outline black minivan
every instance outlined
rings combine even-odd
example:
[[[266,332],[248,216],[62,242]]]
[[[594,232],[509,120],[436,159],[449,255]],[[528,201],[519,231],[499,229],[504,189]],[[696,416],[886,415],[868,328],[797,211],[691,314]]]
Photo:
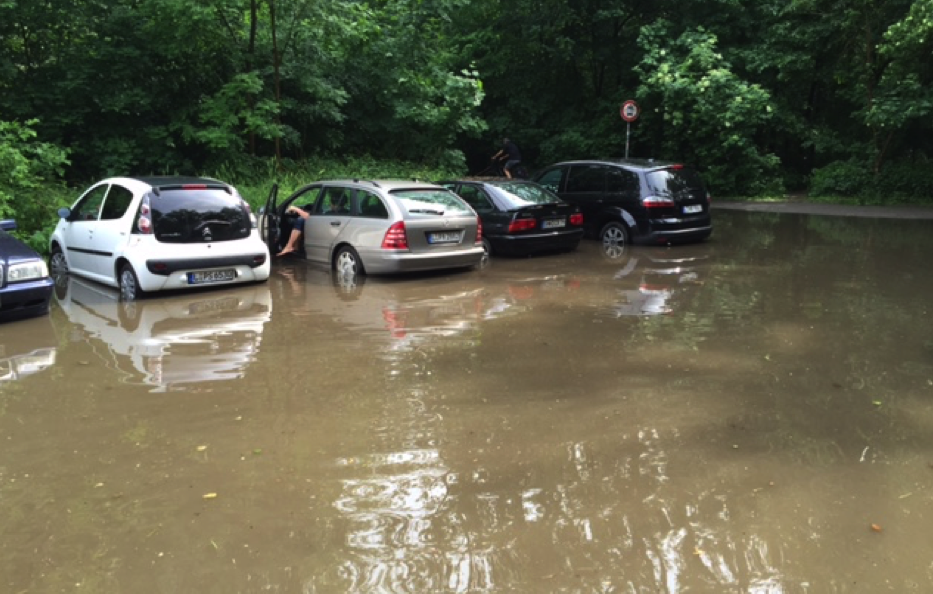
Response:
[[[583,213],[586,235],[610,244],[666,244],[704,240],[711,235],[710,196],[699,174],[694,170],[680,163],[629,159],[625,160],[588,160],[561,162],[542,169],[532,178],[538,183],[557,193],[559,197],[580,207]]]

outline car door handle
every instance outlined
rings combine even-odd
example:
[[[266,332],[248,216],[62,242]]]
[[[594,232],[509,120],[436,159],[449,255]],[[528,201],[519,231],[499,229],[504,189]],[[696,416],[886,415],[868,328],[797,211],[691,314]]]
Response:
[[[339,227],[341,224],[341,222],[339,221],[333,221],[329,224],[334,227]]]

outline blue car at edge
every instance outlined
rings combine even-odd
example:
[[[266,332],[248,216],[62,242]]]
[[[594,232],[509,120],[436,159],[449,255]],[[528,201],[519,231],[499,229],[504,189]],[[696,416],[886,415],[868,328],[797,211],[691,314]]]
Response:
[[[47,264],[37,252],[8,232],[16,229],[15,219],[0,220],[0,322],[8,321],[44,315],[48,314],[51,296],[53,291],[54,281],[49,275]]]

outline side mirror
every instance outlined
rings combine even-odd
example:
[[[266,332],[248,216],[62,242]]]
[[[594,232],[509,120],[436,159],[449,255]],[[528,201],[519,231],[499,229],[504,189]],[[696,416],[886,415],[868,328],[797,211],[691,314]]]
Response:
[[[258,213],[260,215],[264,215],[265,213],[265,206],[263,206],[259,208]]]
[[[68,219],[71,215],[71,210],[66,207],[62,207],[64,208],[60,208],[57,212],[58,216],[63,219]]]
[[[17,225],[15,219],[5,219],[0,221],[0,230],[5,231],[12,231],[17,229]]]

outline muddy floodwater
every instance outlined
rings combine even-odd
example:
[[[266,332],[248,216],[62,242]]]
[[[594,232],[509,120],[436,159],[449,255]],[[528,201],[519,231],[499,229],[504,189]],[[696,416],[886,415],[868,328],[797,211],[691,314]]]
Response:
[[[59,283],[50,316],[0,326],[0,587],[5,593],[475,593],[854,593],[933,592],[933,222],[718,210],[713,239],[700,245],[631,248],[609,253],[588,240],[574,253],[527,259],[494,259],[484,270],[340,283],[326,270],[296,262],[278,263],[268,284],[119,302],[111,289],[73,279]]]

